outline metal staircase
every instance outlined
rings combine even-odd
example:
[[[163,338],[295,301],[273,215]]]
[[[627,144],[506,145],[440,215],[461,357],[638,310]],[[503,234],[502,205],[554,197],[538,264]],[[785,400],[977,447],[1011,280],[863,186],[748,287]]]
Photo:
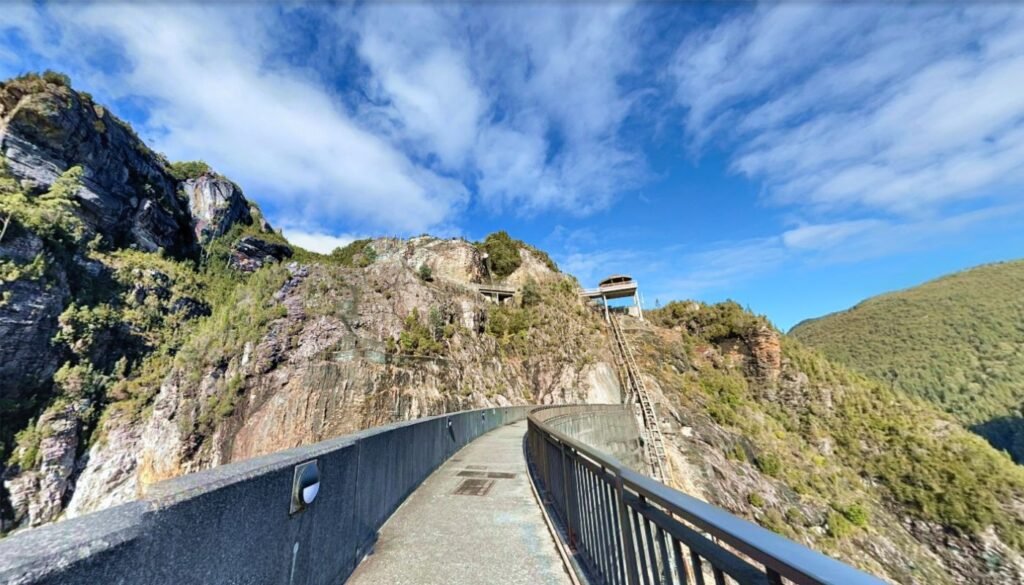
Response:
[[[667,462],[663,436],[653,405],[637,366],[630,347],[621,330],[618,316],[612,315],[610,321],[615,341],[616,352],[627,392],[625,402],[634,404],[643,437],[645,457],[650,467],[652,477],[661,482],[668,480],[666,467]]]

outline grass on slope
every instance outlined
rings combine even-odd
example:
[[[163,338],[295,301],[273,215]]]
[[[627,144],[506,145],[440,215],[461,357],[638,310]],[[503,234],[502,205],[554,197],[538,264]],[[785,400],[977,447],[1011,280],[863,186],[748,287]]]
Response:
[[[868,299],[851,309],[799,324],[790,333],[805,343],[822,351],[825,355],[906,392],[933,402],[990,440],[996,447],[1009,450],[1018,461],[1024,461],[1024,420],[1019,417],[1024,398],[1024,260],[983,266],[938,279],[917,287]]]

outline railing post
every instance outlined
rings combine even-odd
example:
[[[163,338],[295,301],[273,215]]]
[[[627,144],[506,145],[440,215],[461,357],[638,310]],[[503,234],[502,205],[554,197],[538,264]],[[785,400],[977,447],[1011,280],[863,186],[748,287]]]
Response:
[[[575,537],[572,529],[573,525],[571,514],[571,506],[569,501],[570,495],[568,472],[568,467],[566,459],[565,447],[564,443],[559,442],[561,451],[561,455],[563,478],[563,502],[566,525],[566,532],[569,540],[568,544],[571,549],[575,549]]]
[[[615,478],[615,488],[618,501],[619,523],[619,528],[622,536],[623,550],[626,569],[626,581],[628,585],[637,585],[639,582],[639,576],[637,570],[633,535],[627,507],[624,495],[624,489],[623,480],[618,469],[616,469]]]

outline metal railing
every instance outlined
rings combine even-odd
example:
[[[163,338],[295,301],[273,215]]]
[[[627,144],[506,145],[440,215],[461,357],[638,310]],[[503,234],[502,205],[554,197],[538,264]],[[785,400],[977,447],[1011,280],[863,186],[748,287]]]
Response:
[[[623,466],[614,458],[557,431],[549,424],[557,418],[585,413],[587,406],[537,409],[528,416],[527,448],[535,479],[590,583],[637,585],[680,585],[735,582],[741,585],[791,583],[813,585],[877,585],[885,582],[697,499],[670,488]]]
[[[619,293],[635,292],[638,286],[636,282],[628,282],[630,283],[625,283],[600,286],[596,288],[586,289],[582,289],[580,295],[586,297],[596,297],[598,296]]]

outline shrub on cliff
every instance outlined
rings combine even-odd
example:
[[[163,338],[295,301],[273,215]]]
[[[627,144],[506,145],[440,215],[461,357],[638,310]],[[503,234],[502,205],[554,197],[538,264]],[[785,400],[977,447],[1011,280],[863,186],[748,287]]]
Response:
[[[169,170],[171,175],[180,181],[196,178],[211,171],[211,167],[205,162],[200,160],[198,161],[180,161],[169,164]]]
[[[407,316],[403,324],[403,330],[400,335],[399,346],[403,353],[423,356],[440,354],[443,348],[440,338],[442,334],[437,325],[440,319],[436,310],[432,310],[430,315],[431,325],[424,324],[420,319],[419,311],[415,309]]]
[[[428,264],[424,263],[419,266],[418,272],[418,276],[421,280],[425,282],[429,282],[433,280],[432,270]]]
[[[541,261],[553,272],[559,272],[558,266],[547,253],[520,240],[514,239],[505,231],[498,231],[487,236],[483,242],[476,243],[477,248],[484,252],[488,257],[486,261],[492,277],[499,279],[506,278],[518,269],[523,262],[519,250],[524,249]]]
[[[500,279],[509,276],[520,266],[522,261],[519,252],[520,245],[517,241],[511,238],[506,231],[498,231],[487,236],[482,243],[477,244],[482,251],[487,254],[487,263],[492,276]]]
[[[15,226],[34,232],[53,250],[63,249],[76,244],[85,236],[85,227],[82,221],[75,213],[78,205],[75,195],[80,187],[83,170],[78,166],[73,167],[64,172],[53,184],[47,192],[34,197],[29,197],[17,187],[16,183],[7,175],[4,163],[0,159],[0,228],[4,237],[8,237]]]
[[[710,305],[693,301],[683,302],[673,301],[661,308],[646,312],[648,319],[659,326],[668,327],[681,327],[689,334],[709,342],[735,337],[747,337],[759,328],[771,326],[767,319],[747,311],[735,301],[728,300],[723,302]]]
[[[542,302],[543,297],[539,286],[537,282],[531,279],[530,278],[523,286],[521,290],[521,302],[524,307],[529,307],[534,306]]]
[[[330,255],[331,259],[345,266],[363,268],[368,266],[376,260],[376,252],[371,245],[373,239],[360,239],[352,242],[346,246],[337,248],[332,251]]]

